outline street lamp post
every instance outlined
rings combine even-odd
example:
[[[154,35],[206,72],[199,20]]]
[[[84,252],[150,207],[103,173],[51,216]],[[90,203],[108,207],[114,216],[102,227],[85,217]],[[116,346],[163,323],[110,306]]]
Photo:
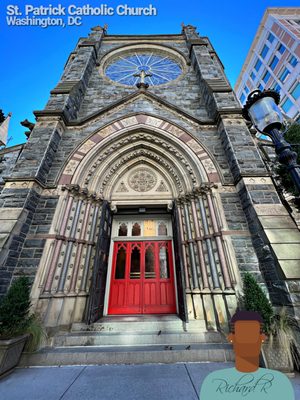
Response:
[[[281,130],[283,123],[283,117],[278,105],[280,101],[280,94],[273,90],[263,90],[265,91],[255,90],[248,95],[247,101],[242,110],[243,116],[246,120],[251,121],[254,127],[261,133],[270,137],[275,147],[275,151],[278,156],[279,163],[285,164],[290,173],[298,192],[300,193],[300,165],[297,164],[297,153],[293,151],[290,144],[285,140]]]

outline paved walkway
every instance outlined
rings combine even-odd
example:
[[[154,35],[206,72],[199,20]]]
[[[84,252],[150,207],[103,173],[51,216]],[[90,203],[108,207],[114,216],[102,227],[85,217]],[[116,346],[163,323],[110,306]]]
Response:
[[[206,375],[213,370],[234,366],[232,363],[179,363],[176,364],[115,365],[83,366],[44,367],[28,368],[19,368],[9,375],[0,380],[0,399],[7,400],[107,400],[113,399],[122,400],[156,400],[160,399],[175,400],[199,400],[198,396],[201,384]],[[300,374],[296,372],[296,377],[291,379],[295,390],[295,399],[300,399]]]

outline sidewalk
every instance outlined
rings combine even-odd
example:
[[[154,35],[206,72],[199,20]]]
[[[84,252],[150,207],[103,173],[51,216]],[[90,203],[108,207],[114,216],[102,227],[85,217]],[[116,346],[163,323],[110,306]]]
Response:
[[[19,368],[9,375],[0,380],[0,399],[7,400],[102,400],[108,399],[129,400],[154,400],[158,399],[177,400],[198,400],[199,392],[202,381],[208,373],[214,370],[233,366],[233,363],[179,363],[176,364],[115,365],[83,366],[44,367],[28,368]],[[298,372],[295,378],[291,379],[295,392],[295,399],[300,399],[300,375]]]

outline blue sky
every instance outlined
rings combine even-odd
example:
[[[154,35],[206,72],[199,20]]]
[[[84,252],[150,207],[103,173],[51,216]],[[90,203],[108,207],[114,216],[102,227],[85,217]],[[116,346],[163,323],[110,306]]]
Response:
[[[233,86],[236,80],[266,7],[299,6],[299,0],[281,0],[277,1],[259,0],[246,1],[240,0],[215,1],[193,0],[130,0],[126,1],[118,0],[97,1],[91,0],[82,1],[8,0],[2,0],[0,6],[0,32],[1,36],[0,45],[1,58],[0,67],[1,86],[0,97],[0,107],[5,114],[12,111],[13,115],[11,120],[9,136],[13,137],[8,146],[23,142],[27,139],[23,133],[25,129],[19,122],[27,118],[34,123],[33,110],[40,110],[44,108],[49,97],[49,93],[56,85],[62,73],[64,65],[70,52],[74,49],[79,37],[88,35],[92,26],[108,24],[108,34],[144,34],[181,33],[181,23],[196,25],[200,34],[209,37],[225,67],[225,72]],[[45,28],[37,27],[8,27],[6,21],[6,6],[10,5],[18,5],[23,12],[25,4],[37,6],[58,5],[67,6],[71,4],[78,6],[89,4],[96,7],[103,3],[115,8],[118,4],[125,4],[142,7],[151,4],[157,8],[159,15],[150,17],[124,16],[84,16],[82,26],[52,27]]]

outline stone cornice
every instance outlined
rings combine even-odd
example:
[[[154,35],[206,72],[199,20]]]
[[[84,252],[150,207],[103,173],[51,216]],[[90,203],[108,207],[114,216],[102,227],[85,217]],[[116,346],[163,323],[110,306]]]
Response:
[[[191,46],[200,45],[208,46],[208,43],[207,43],[200,38],[196,39],[193,39],[189,40],[189,43]]]
[[[227,108],[229,109],[225,109],[217,110],[216,113],[214,121],[216,125],[218,125],[222,122],[223,118],[221,117],[224,117],[228,115],[235,115],[243,117],[242,116],[242,109],[240,108]],[[243,118],[242,119],[246,122]]]
[[[66,81],[59,82],[56,87],[52,90],[51,89],[50,94],[69,94],[73,90],[79,85],[81,81],[79,80],[75,81],[71,81],[65,80]]]
[[[78,48],[85,47],[92,47],[93,49],[95,58],[97,58],[98,55],[97,48],[98,43],[94,41],[87,41],[87,40],[83,42],[78,44]]]
[[[7,182],[16,182],[21,183],[25,182],[33,184],[36,184],[45,190],[46,186],[36,178],[31,177],[27,178],[21,177],[23,178],[13,177],[3,177],[3,181],[4,179],[5,183]]]
[[[191,59],[192,54],[194,46],[209,46],[209,44],[204,41],[203,40],[199,38],[200,39],[195,39],[187,41],[189,48],[189,58]]]
[[[65,125],[68,126],[69,124],[69,122],[66,115],[64,111],[58,110],[36,110],[32,112],[34,114],[36,118],[45,117],[57,117],[61,118]]]
[[[239,174],[238,178],[235,179],[234,184],[236,187],[236,188],[240,190],[240,188],[244,186],[244,180],[248,181],[247,182],[248,185],[249,179],[266,179],[271,177],[271,176],[270,172],[269,174],[265,172],[258,173],[252,172],[250,173],[243,173]]]
[[[5,180],[4,190],[23,190],[25,189],[31,191],[29,190],[34,190],[39,194],[41,194],[45,188],[41,183],[36,180],[23,180],[25,179],[19,180],[14,179],[10,181]]]
[[[98,111],[86,117],[76,120],[68,121],[65,112],[60,110],[37,110],[33,112],[36,118],[53,116],[61,118],[66,126],[81,126],[90,121],[121,105],[126,102],[143,95],[147,98],[154,100],[168,108],[178,113],[195,122],[199,125],[210,125],[219,124],[222,119],[222,116],[229,115],[242,115],[242,108],[230,108],[218,110],[216,112],[215,118],[213,119],[202,120],[192,115],[145,89],[140,89],[112,103]],[[57,92],[54,88],[55,93],[67,93],[68,88],[71,91],[77,83],[74,81],[69,82],[69,87],[60,88]],[[227,92],[232,92],[232,90],[218,90],[218,92],[222,91]]]
[[[36,178],[29,177],[27,178],[21,177],[23,178],[13,177],[3,177],[5,184],[4,188],[27,189],[26,188],[30,189],[33,188],[38,188],[39,191],[44,190],[48,190],[57,189],[57,185],[46,185],[41,182]]]
[[[212,92],[223,93],[230,93],[233,91],[229,84],[221,78],[217,78],[213,79],[204,79],[204,80],[212,91]]]
[[[25,141],[24,143],[18,144],[10,147],[6,147],[0,150],[0,154],[1,156],[6,154],[9,153],[19,151],[23,149],[23,147],[26,143]]]
[[[239,180],[235,183],[236,188],[238,192],[242,190],[247,186],[256,185],[254,186],[263,185],[268,185],[272,187],[275,190],[274,184],[272,180],[270,175],[266,175],[266,174],[258,176],[253,174],[250,176],[244,176],[246,175],[241,176]]]

